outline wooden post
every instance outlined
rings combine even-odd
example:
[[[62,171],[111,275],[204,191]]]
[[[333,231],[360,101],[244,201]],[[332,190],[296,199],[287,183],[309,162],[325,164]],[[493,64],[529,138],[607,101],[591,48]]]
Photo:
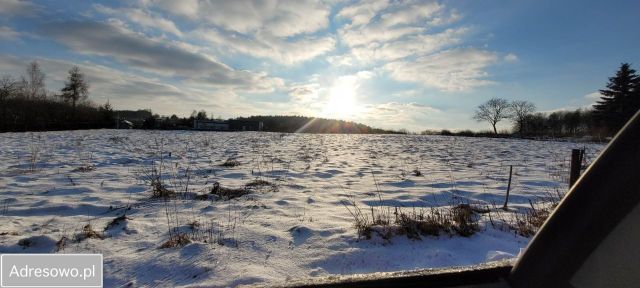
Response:
[[[512,179],[512,171],[513,165],[510,165],[509,176],[507,191],[504,204],[503,206],[503,210],[507,210],[509,208],[507,208],[509,196],[511,183]]]
[[[572,149],[571,164],[570,168],[569,189],[573,186],[580,176],[581,164],[581,150],[579,149]]]

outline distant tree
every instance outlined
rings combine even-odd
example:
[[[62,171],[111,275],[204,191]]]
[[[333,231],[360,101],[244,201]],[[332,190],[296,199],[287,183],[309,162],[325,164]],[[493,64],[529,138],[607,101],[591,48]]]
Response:
[[[563,118],[563,120],[567,134],[572,135],[570,136],[575,136],[581,132],[581,128],[583,119],[582,118],[583,114],[581,109],[577,109],[577,110],[564,113]]]
[[[515,100],[510,103],[511,114],[511,118],[520,134],[525,134],[525,128],[527,119],[533,119],[527,116],[535,112],[536,108],[534,104],[528,101],[524,100]]]
[[[630,67],[629,63],[622,63],[619,69],[614,77],[610,77],[606,87],[608,89],[600,90],[601,98],[594,107],[597,118],[601,120],[606,126],[610,133],[615,133],[632,117],[634,113],[640,109],[640,78],[635,73],[636,71]]]
[[[112,107],[108,101],[102,106],[98,107],[98,110],[101,115],[102,120],[107,127],[113,127],[115,123],[116,120],[115,113]]]
[[[24,76],[22,79],[22,88],[24,89],[24,93],[27,99],[33,99],[45,96],[45,75],[42,71],[38,62],[36,61],[32,61],[27,65],[26,74],[26,79]]]
[[[198,120],[204,120],[208,119],[207,116],[207,115],[206,111],[202,110],[201,110],[196,114],[195,118]]]
[[[493,98],[478,107],[473,117],[473,118],[479,122],[484,121],[489,122],[492,126],[495,135],[498,134],[496,126],[501,120],[506,119],[510,117],[510,105],[508,101],[504,99],[497,98]]]
[[[89,84],[85,81],[84,76],[80,71],[79,67],[75,66],[69,70],[68,82],[65,82],[65,87],[62,88],[62,95],[65,100],[71,102],[74,110],[79,101],[83,101],[87,99],[89,91]]]
[[[562,117],[561,112],[554,112],[550,114],[549,114],[546,121],[547,121],[547,125],[552,137],[559,136],[562,134]]]
[[[530,113],[524,115],[522,121],[520,122],[522,126],[521,125],[519,129],[523,132],[526,131],[526,135],[533,135],[537,136],[544,135],[546,132],[545,122],[548,121],[545,114],[541,113]]]
[[[0,78],[0,105],[2,114],[0,117],[0,121],[2,121],[2,131],[5,131],[7,127],[7,123],[8,119],[7,114],[7,105],[6,101],[15,94],[18,88],[18,82],[13,79],[12,77],[7,75]]]
[[[159,115],[155,114],[153,115],[148,117],[144,119],[142,126],[145,129],[155,129],[158,123],[158,121]]]

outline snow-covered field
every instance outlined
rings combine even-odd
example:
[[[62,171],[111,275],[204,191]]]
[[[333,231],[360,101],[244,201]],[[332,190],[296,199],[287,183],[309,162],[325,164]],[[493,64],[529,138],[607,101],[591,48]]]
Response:
[[[528,207],[529,203],[566,189],[567,164],[571,148],[586,148],[589,161],[605,146],[597,144],[501,139],[399,135],[326,135],[259,133],[217,133],[213,132],[93,130],[83,131],[0,134],[0,253],[104,253],[105,287],[125,285],[142,286],[167,286],[198,285],[231,286],[256,283],[280,283],[289,279],[369,272],[388,271],[473,264],[516,256],[530,239],[496,228],[482,220],[480,232],[468,237],[442,235],[438,237],[428,236],[416,241],[398,235],[388,241],[375,237],[369,240],[358,238],[352,217],[344,204],[352,198],[362,207],[385,205],[407,209],[452,205],[453,200],[501,207],[506,189],[509,165],[515,165],[509,206],[515,209]],[[250,194],[226,201],[211,196],[206,200],[197,200],[192,196],[206,194],[217,181],[223,187],[240,188],[257,179],[269,181],[276,186],[253,187]],[[180,193],[175,200],[152,199],[149,177],[154,167],[159,167],[166,187]],[[160,249],[169,238],[169,225],[190,236],[192,242],[182,247]],[[103,238],[74,239],[88,223]],[[128,219],[107,228],[108,223],[125,212]],[[220,166],[229,159],[236,159],[240,165],[232,167]],[[67,237],[66,245],[57,249],[56,241]]]

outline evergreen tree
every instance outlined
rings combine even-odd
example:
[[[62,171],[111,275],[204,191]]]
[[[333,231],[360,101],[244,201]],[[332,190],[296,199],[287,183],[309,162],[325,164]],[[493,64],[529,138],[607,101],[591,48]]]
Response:
[[[66,87],[62,88],[63,98],[72,103],[72,107],[75,109],[77,102],[85,100],[88,98],[88,92],[89,84],[84,80],[84,76],[76,65],[69,72],[69,77],[67,82],[65,82],[65,86]]]
[[[607,85],[607,89],[600,90],[601,98],[594,107],[598,118],[606,127],[610,133],[616,133],[640,108],[640,97],[639,93],[640,79],[635,73],[636,71],[630,67],[629,63],[623,63],[614,77],[610,77]]]

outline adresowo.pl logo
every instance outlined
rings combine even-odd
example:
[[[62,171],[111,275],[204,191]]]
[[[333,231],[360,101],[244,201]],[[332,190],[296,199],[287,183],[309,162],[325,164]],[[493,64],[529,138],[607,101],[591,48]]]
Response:
[[[103,260],[101,254],[2,254],[0,257],[0,287],[99,287],[103,287]]]

